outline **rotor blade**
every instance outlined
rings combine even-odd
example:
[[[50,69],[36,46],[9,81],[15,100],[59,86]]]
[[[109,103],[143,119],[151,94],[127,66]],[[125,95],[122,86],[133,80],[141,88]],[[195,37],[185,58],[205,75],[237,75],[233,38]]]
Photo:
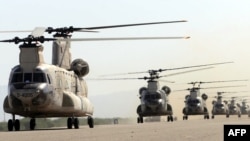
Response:
[[[246,79],[244,80],[232,80],[218,81],[214,81],[202,82],[199,83],[216,83],[225,82],[229,82],[242,81],[249,81]]]
[[[90,78],[88,79],[85,80],[128,80],[139,79],[141,78]]]
[[[188,84],[197,84],[200,83],[198,84],[209,83],[215,83],[228,82],[242,81],[249,81],[246,79],[244,80],[232,80],[218,81],[209,81],[205,82],[199,81],[187,83]]]
[[[74,38],[58,39],[56,40],[63,41],[109,41],[113,40],[111,41],[120,40],[151,40],[166,39],[188,39],[191,37],[112,37],[114,38],[110,37],[112,38]]]
[[[179,21],[172,21],[158,22],[143,23],[128,24],[118,25],[103,26],[92,27],[78,28],[81,29],[86,29],[90,30],[95,29],[101,29],[112,28],[125,27],[134,26],[149,25],[158,24],[173,23],[184,22],[188,22],[185,20],[181,20]]]
[[[32,30],[20,30],[18,31],[0,31],[0,33],[10,33],[23,32],[32,32]]]
[[[201,89],[207,89],[220,88],[233,87],[239,87],[248,86],[246,85],[233,85],[231,86],[226,86],[212,87],[200,88]]]
[[[90,27],[76,28],[72,27],[71,30],[72,30],[71,32],[75,31],[82,32],[94,32],[92,31],[89,30],[99,29],[114,28],[123,27],[136,26],[149,25],[160,24],[173,23],[184,22],[188,22],[185,20],[180,20],[178,21],[173,21],[157,22],[142,23],[130,24],[115,25],[105,26]],[[0,33],[4,33],[19,32],[32,32],[32,30],[22,30],[20,31],[0,31]],[[48,28],[44,31],[48,32],[52,32],[49,30],[52,29],[54,32],[54,29],[53,28]],[[59,28],[55,29],[58,30],[58,29]],[[95,32],[97,31],[93,31]]]
[[[175,83],[175,81],[172,81],[159,79],[158,81],[170,83]]]
[[[242,87],[247,85],[233,85],[231,86],[225,86],[213,87],[199,88],[200,89],[211,89],[220,88],[233,87]],[[178,91],[190,90],[193,88],[187,88],[187,89],[173,90],[173,92]]]
[[[148,73],[151,71],[155,71],[159,72],[173,70],[184,69],[196,67],[200,67],[213,65],[217,65],[229,63],[234,63],[232,62],[222,62],[220,63],[214,63],[210,64],[198,65],[191,66],[181,67],[177,68],[165,69],[152,70],[146,71],[134,72],[124,73],[110,74],[111,75],[120,75],[133,74]],[[109,76],[107,75],[101,75],[104,76]],[[164,75],[163,77],[165,77]]]
[[[31,35],[34,37],[39,37],[43,35],[46,29],[47,28],[41,27],[37,27],[32,31]]]
[[[218,65],[230,63],[234,63],[232,62],[222,62],[220,63],[215,63],[209,64],[199,65],[189,66],[177,68],[167,69],[162,69],[159,71],[165,71],[172,70],[183,69],[197,67],[209,66],[214,65]]]
[[[236,93],[246,92],[250,92],[248,91],[218,91],[217,94],[219,94],[224,95],[224,94],[228,95]]]
[[[92,30],[80,29],[82,30],[77,30],[77,32],[87,32],[94,33],[98,33],[100,31]]]
[[[176,73],[169,74],[167,75],[163,75],[159,77],[167,77],[177,75],[191,72],[203,70],[208,69],[215,68],[213,67],[207,67],[205,68],[197,69],[185,71]]]
[[[9,33],[24,32],[31,32],[31,35],[35,36],[33,37],[38,37],[43,35],[43,34],[46,30],[46,28],[44,27],[37,27],[33,30],[25,30],[11,31],[0,31],[0,33]]]

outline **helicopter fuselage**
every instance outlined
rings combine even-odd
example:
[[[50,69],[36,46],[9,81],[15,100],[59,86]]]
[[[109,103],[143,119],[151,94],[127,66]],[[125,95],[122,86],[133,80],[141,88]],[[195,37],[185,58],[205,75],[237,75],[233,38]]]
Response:
[[[223,103],[222,98],[221,96],[218,96],[217,100],[213,102],[213,104],[212,113],[211,111],[212,115],[226,115],[228,113],[228,109],[227,105]]]
[[[232,100],[230,104],[228,104],[228,115],[241,115],[241,111],[239,106],[235,104],[234,100],[233,102]]]
[[[159,90],[155,92],[150,92],[146,91],[141,94],[141,103],[138,107],[137,110],[137,114],[144,117],[149,116],[157,116],[168,115],[172,115],[172,110],[170,104],[168,104],[168,101],[166,93],[163,90]]]
[[[186,99],[185,106],[185,108],[183,110],[183,114],[186,115],[202,115],[207,113],[206,109],[205,111],[206,107],[204,101],[200,98],[202,97],[198,97],[194,98],[190,98]]]
[[[27,117],[67,117],[71,116],[73,117],[84,116],[93,114],[93,106],[87,98],[87,87],[84,80],[75,75],[73,71],[69,71],[59,67],[52,65],[45,64],[41,64],[36,67],[32,72],[24,72],[19,65],[13,68],[11,72],[9,82],[8,95],[4,101],[4,111],[11,114],[15,114]]]
[[[201,95],[199,90],[200,89],[195,87],[190,90],[190,94],[186,96],[185,103],[185,107],[183,109],[183,114],[186,115],[204,115],[208,114],[207,108],[206,105],[206,101],[205,101],[207,98],[206,94],[203,94]]]
[[[242,102],[242,105],[240,106],[241,114],[244,115],[250,115],[250,110],[249,105],[246,104],[246,102]]]
[[[212,114],[215,115],[224,115],[228,112],[228,108],[222,103],[216,103],[218,102],[214,103],[212,110]]]

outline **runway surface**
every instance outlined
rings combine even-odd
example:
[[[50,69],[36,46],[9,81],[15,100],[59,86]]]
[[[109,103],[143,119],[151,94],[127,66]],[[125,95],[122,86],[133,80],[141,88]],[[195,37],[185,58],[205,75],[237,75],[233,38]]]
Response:
[[[87,126],[80,126],[80,129],[55,128],[51,129],[37,129],[33,131],[14,131],[10,132],[6,131],[0,133],[1,140],[6,141],[28,141],[32,140],[39,141],[96,141],[137,141],[141,140],[146,141],[203,141],[223,141],[223,129],[225,124],[237,124],[250,125],[250,119],[246,115],[242,115],[242,117],[232,116],[229,119],[224,116],[218,116],[213,119],[205,120],[200,116],[193,120],[191,116],[189,120],[179,120],[172,122],[146,122],[142,124],[133,123],[129,124],[100,125],[96,125],[94,128],[90,128]]]

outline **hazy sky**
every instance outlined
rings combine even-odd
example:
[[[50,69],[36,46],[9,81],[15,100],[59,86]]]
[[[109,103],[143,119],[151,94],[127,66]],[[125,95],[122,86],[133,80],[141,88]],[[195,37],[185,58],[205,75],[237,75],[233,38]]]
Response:
[[[77,58],[81,58],[87,61],[90,67],[90,74],[85,78],[91,78],[106,74],[146,71],[150,69],[171,68],[222,62],[233,61],[234,63],[216,66],[215,68],[166,78],[168,80],[176,81],[176,84],[164,83],[160,85],[169,85],[173,89],[185,89],[191,86],[183,84],[193,81],[208,81],[242,79],[249,79],[250,65],[249,61],[250,47],[250,27],[249,29],[250,21],[250,0],[242,0],[238,1],[234,0],[190,0],[186,1],[182,0],[101,0],[73,0],[69,1],[65,0],[46,0],[40,1],[24,0],[20,1],[12,0],[0,0],[0,16],[1,20],[0,25],[0,31],[11,30],[31,30],[38,26],[49,27],[63,27],[67,26],[86,27],[147,22],[169,21],[180,20],[186,20],[189,22],[157,25],[99,30],[99,33],[74,33],[72,38],[97,37],[111,37],[160,36],[190,36],[190,39],[161,40],[139,41],[109,41],[87,42],[74,42],[71,49],[73,59]],[[130,112],[135,115],[135,109],[139,102],[137,95],[139,88],[146,85],[146,81],[140,80],[106,81],[98,81],[88,80],[90,98],[95,102],[95,116],[124,116]],[[19,63],[19,49],[17,45],[5,43],[0,43],[0,62],[1,68],[0,79],[1,77],[0,85],[7,85],[10,69]],[[171,103],[179,109],[184,106],[183,102],[186,91],[177,94],[173,93],[170,96]],[[45,62],[51,63],[51,43],[44,43]],[[22,37],[26,37],[29,33],[12,33],[8,34],[0,34],[0,40],[12,38],[16,36]],[[249,86],[241,88],[223,89],[225,91],[249,90]],[[133,77],[140,77],[147,76],[147,74],[133,75]],[[6,96],[7,93],[1,93],[1,100]],[[104,99],[105,95],[111,95],[109,99]],[[124,94],[130,95],[126,98],[119,95]],[[237,84],[247,84],[250,82],[242,82]],[[171,71],[163,74],[173,73],[177,71]],[[228,83],[222,85],[231,85],[236,83]],[[214,95],[217,89],[210,92]],[[215,86],[205,84],[201,86]],[[176,111],[177,114],[181,114],[181,111]],[[119,93],[116,98],[115,93]],[[175,100],[171,102],[171,97]],[[133,110],[131,105],[135,105]],[[105,101],[101,101],[102,97]]]

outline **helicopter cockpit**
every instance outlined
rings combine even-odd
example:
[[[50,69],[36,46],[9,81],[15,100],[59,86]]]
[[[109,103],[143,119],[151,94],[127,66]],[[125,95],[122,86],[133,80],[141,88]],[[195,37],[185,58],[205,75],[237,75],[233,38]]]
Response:
[[[23,72],[19,66],[18,66],[14,68],[12,74],[10,78],[10,82],[9,83],[13,85],[15,88],[16,89],[23,89],[23,87],[27,84],[34,84],[38,83],[36,84],[46,83],[50,83],[50,79],[48,75],[47,77],[46,75],[42,70],[38,68],[33,72]]]
[[[18,73],[14,73],[12,78],[11,83],[23,83],[21,82],[30,83],[32,82],[37,83],[41,83],[46,82],[46,80],[44,74],[45,73],[24,73],[16,72]]]
[[[215,108],[222,109],[220,108],[224,108],[224,104],[220,103],[216,103],[215,106]]]
[[[196,107],[201,105],[201,104],[200,100],[196,99],[188,99],[187,104],[192,107]]]
[[[13,73],[13,75],[10,82],[13,83],[33,83],[31,82],[36,83],[43,83],[47,82],[45,75],[41,70],[37,69],[36,70],[35,72],[31,73],[30,72],[26,73],[21,72],[19,69],[16,69]]]

